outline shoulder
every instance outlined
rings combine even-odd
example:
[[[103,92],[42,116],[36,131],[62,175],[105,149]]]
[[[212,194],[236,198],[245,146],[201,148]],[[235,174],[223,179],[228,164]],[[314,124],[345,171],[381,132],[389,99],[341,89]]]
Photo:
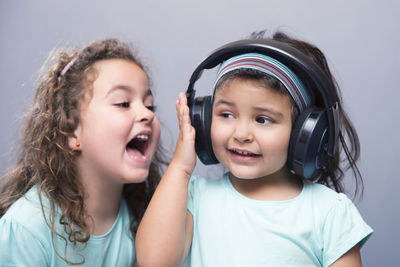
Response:
[[[221,177],[217,177],[217,178],[213,177],[195,176],[191,176],[189,183],[189,191],[200,191],[200,192],[206,189],[215,188],[225,187],[227,184],[227,175],[225,174]]]
[[[40,204],[37,194],[37,190],[31,189],[11,206],[0,220],[0,247],[8,249],[2,249],[0,253],[0,258],[15,261],[24,255],[32,260],[36,260],[40,261],[48,257],[48,252],[51,251],[51,232],[46,223],[42,214],[42,210]]]
[[[335,261],[357,244],[361,247],[366,242],[373,232],[372,228],[364,221],[355,204],[343,193],[338,193],[331,189],[323,185],[310,183],[309,186],[312,203],[314,209],[313,213],[316,218],[319,218],[321,223],[320,234],[324,254],[323,258],[324,266],[329,266]]]
[[[307,201],[307,205],[315,218],[319,218],[321,225],[322,226],[329,222],[327,221],[337,220],[341,220],[349,216],[360,216],[356,207],[350,199],[343,193],[339,193],[328,187],[324,185],[310,182],[311,181],[304,181],[304,197]]]
[[[363,222],[362,218],[356,206],[351,199],[350,199],[343,193],[339,193],[331,189],[324,185],[312,183],[308,181],[305,181],[305,193],[310,201],[312,201],[311,205],[316,209],[320,211],[321,216],[325,216],[325,220],[338,220],[338,222],[345,220],[353,219],[355,223],[357,221]]]
[[[42,203],[39,199],[38,191],[36,187],[33,187],[23,196],[14,203],[10,207],[4,215],[0,220],[2,229],[5,225],[9,225],[10,230],[18,228],[19,230],[23,230],[24,232],[28,232],[34,236],[39,237],[47,238],[50,232],[43,214],[42,207],[43,203],[45,213],[48,208],[48,203],[47,199],[43,198]]]
[[[223,198],[224,194],[223,192],[227,192],[228,185],[225,174],[222,178],[213,179],[201,176],[192,176],[189,182],[188,187],[188,209],[192,214],[196,214],[200,208],[200,206],[203,207],[216,204],[220,198]]]
[[[328,187],[324,185],[316,183],[313,183],[309,181],[305,180],[304,183],[305,190],[304,191],[308,198],[309,197],[315,203],[319,205],[324,206],[325,210],[326,210],[335,206],[343,202],[351,202],[345,194],[341,193],[339,193]]]

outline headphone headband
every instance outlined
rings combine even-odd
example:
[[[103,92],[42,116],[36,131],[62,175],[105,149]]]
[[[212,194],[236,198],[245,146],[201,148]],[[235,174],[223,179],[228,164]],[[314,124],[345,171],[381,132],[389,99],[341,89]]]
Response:
[[[201,77],[202,73],[205,69],[211,69],[228,59],[235,56],[247,53],[258,53],[267,55],[281,62],[292,70],[304,84],[310,95],[313,95],[313,91],[317,91],[322,98],[327,115],[328,125],[328,146],[326,149],[328,156],[334,156],[336,139],[338,139],[340,126],[339,119],[339,100],[333,85],[318,65],[300,51],[290,45],[276,40],[268,39],[254,39],[252,40],[242,40],[229,43],[215,50],[206,58],[200,63],[191,76],[186,94],[190,108],[195,95],[194,85],[197,80]]]

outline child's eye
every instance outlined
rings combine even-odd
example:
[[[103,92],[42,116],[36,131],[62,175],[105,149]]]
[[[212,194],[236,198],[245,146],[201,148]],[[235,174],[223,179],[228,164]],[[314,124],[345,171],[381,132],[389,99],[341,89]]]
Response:
[[[267,124],[272,122],[272,120],[267,117],[259,116],[261,117],[258,117],[256,118],[256,122],[262,124]]]
[[[226,118],[233,118],[233,114],[225,112],[224,112],[220,114],[221,117]]]
[[[123,102],[115,104],[116,106],[124,108],[129,108],[130,107],[130,103],[128,102]]]
[[[146,108],[153,112],[155,112],[157,110],[157,106],[151,105],[147,106],[146,107]]]

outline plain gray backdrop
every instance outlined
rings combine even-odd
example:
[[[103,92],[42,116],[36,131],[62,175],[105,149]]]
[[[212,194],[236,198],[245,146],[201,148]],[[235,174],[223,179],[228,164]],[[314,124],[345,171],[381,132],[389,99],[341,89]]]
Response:
[[[400,2],[393,0],[367,1],[363,0],[338,0],[334,1],[312,0],[209,0],[195,1],[191,0],[103,1],[90,0],[46,1],[0,0],[0,120],[1,124],[0,157],[0,171],[4,172],[12,161],[13,148],[19,135],[22,114],[31,102],[38,71],[48,54],[53,48],[70,44],[81,46],[99,38],[114,37],[135,44],[141,56],[150,68],[159,116],[163,124],[162,142],[167,149],[172,150],[178,133],[174,102],[179,92],[186,90],[190,75],[199,62],[215,48],[227,42],[245,37],[253,31],[267,29],[268,34],[279,30],[315,44],[324,52],[343,93],[344,105],[358,131],[361,143],[361,158],[359,165],[364,178],[365,190],[363,199],[356,202],[365,221],[376,231],[361,250],[364,266],[399,266],[398,259],[400,251],[398,227],[400,223],[398,192],[400,188],[400,180],[398,176],[400,146],[398,137],[400,129],[398,105],[400,77],[400,58],[398,50],[400,46]],[[206,88],[197,88],[199,95],[209,94],[206,76],[199,84]],[[196,173],[208,172],[208,168],[198,163]]]

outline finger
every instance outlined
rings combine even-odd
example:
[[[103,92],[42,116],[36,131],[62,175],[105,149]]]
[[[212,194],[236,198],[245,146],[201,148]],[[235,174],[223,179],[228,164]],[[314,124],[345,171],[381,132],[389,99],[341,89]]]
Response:
[[[190,110],[188,106],[187,105],[187,99],[185,94],[184,93],[180,93],[178,99],[177,101],[176,99],[176,106],[177,114],[179,122],[179,126],[180,130],[185,130],[191,132],[192,129],[190,117]]]
[[[180,109],[181,108],[185,106],[184,97],[183,93],[180,93],[179,96],[178,101]]]
[[[181,106],[179,102],[179,99],[177,99],[175,103],[176,107],[176,114],[178,121],[179,128],[181,129],[182,124],[181,123]]]
[[[185,129],[184,131],[186,136],[190,139],[192,139],[194,136],[195,132],[195,128],[192,126],[190,116],[190,110],[186,105],[184,111],[185,112],[184,121],[184,125]]]
[[[187,123],[186,113],[185,110],[185,106],[181,106],[181,117],[182,127],[185,127]]]
[[[186,105],[184,103],[184,97],[185,97],[183,93],[180,93],[178,99],[179,100],[176,100],[177,113],[179,114],[179,117],[183,117],[184,112],[184,108]]]
[[[184,94],[183,93],[179,93],[178,98],[176,101],[176,106],[182,106],[183,102]]]
[[[183,129],[187,123],[187,114],[186,110],[187,106],[183,105],[182,104],[181,102],[180,109],[180,116],[179,114],[181,127]]]
[[[187,105],[187,99],[185,94],[183,93],[181,93],[180,96],[182,100],[182,104],[185,105]]]
[[[189,112],[190,114],[190,111],[188,107],[189,106],[184,106],[184,115],[185,123],[189,125],[191,124],[190,117]]]

